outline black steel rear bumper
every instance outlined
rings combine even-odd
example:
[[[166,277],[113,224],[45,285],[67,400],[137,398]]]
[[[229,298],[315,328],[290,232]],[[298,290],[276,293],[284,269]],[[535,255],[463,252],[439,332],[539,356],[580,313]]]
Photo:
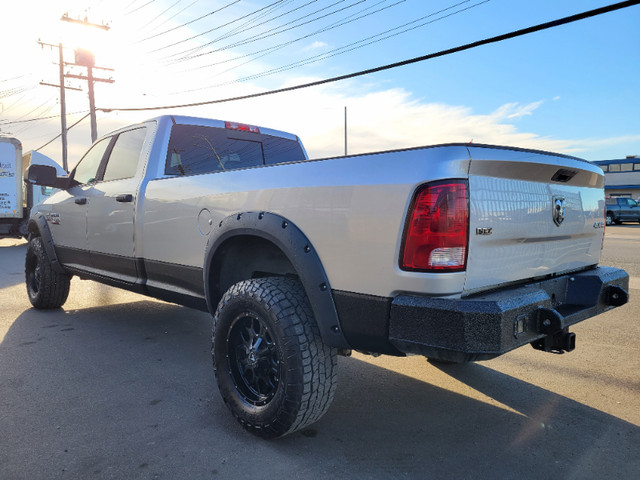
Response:
[[[391,304],[389,328],[389,340],[400,352],[423,355],[435,359],[457,362],[489,359],[531,342],[537,348],[552,351],[562,351],[563,347],[552,340],[567,334],[569,326],[628,302],[628,275],[624,270],[608,267],[599,267],[590,270],[462,299],[435,298],[404,295],[396,297]],[[563,342],[571,341],[565,337]]]

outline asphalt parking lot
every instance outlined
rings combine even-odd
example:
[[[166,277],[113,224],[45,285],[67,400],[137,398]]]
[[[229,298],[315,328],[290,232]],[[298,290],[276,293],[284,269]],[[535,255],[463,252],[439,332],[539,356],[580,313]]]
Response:
[[[640,224],[607,227],[602,264],[625,268],[631,275],[631,302],[623,307],[575,326],[577,350],[565,355],[544,354],[525,347],[488,362],[437,367],[420,358],[369,357],[358,354],[339,360],[339,387],[333,405],[321,422],[286,438],[268,441],[253,437],[238,426],[225,407],[217,391],[210,361],[210,317],[203,313],[74,278],[69,299],[63,309],[45,312],[32,309],[25,294],[23,266],[26,242],[0,239],[0,479],[260,479],[264,478],[449,479],[567,479],[640,479],[640,256]]]

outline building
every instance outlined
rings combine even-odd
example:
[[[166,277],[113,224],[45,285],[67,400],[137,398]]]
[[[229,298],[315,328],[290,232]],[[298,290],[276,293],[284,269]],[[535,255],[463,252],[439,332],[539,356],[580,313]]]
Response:
[[[605,195],[615,197],[630,197],[637,200],[640,198],[640,158],[636,156],[629,156],[624,159],[604,160],[591,162],[603,168],[605,176]]]

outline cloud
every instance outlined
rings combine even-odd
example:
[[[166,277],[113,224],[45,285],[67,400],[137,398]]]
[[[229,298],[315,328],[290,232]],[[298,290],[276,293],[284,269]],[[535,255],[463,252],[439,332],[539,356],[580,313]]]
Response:
[[[574,154],[589,153],[622,143],[640,142],[640,134],[607,138],[567,139],[546,137],[533,132],[521,131],[517,126],[519,118],[532,115],[545,103],[541,101],[524,104],[512,102],[497,106],[491,113],[477,113],[468,106],[429,102],[414,98],[411,92],[400,87],[354,94],[355,82],[342,82],[334,84],[241,101],[159,112],[112,113],[99,115],[100,134],[156,115],[167,114],[181,114],[243,122],[295,133],[301,138],[311,159],[344,155],[344,110],[347,106],[347,132],[348,154],[354,154],[446,143],[465,143],[469,142],[513,146]],[[80,149],[70,143],[70,150],[78,160],[79,152],[87,149],[88,125],[84,125],[74,131],[73,140],[78,139],[84,144]],[[296,78],[286,83],[293,85],[314,81],[313,78]],[[251,85],[246,85],[248,91],[255,90]],[[60,151],[54,142],[51,149]]]
[[[543,100],[531,103],[525,105],[521,105],[517,102],[514,102],[506,104],[497,109],[494,113],[498,118],[515,119],[525,116],[529,116],[545,102]]]
[[[319,41],[314,41],[313,43],[307,46],[304,50],[307,51],[315,50],[324,49],[328,47],[328,43]]]
[[[565,152],[577,150],[574,142],[542,137],[534,133],[520,132],[512,122],[526,115],[532,115],[543,101],[522,105],[516,102],[504,104],[487,114],[477,114],[467,106],[425,102],[414,99],[411,93],[401,88],[394,88],[357,95],[348,95],[345,88],[332,87],[318,88],[289,93],[285,96],[266,98],[254,103],[253,116],[260,122],[297,133],[303,140],[310,155],[314,158],[344,154],[344,107],[347,106],[347,141],[350,154],[444,143],[469,142],[508,145]],[[263,116],[260,111],[270,113]]]
[[[596,138],[584,139],[580,140],[582,149],[593,148],[597,148],[613,146],[624,143],[631,143],[640,142],[640,135],[626,135],[624,136],[611,137],[603,138]]]
[[[344,83],[296,91],[285,94],[253,100],[245,105],[238,103],[232,107],[234,114],[250,118],[250,122],[296,133],[302,139],[311,158],[344,155],[344,108],[347,107],[347,139],[348,153],[352,154],[446,143],[470,142],[522,147],[575,155],[588,154],[592,155],[600,148],[613,147],[621,143],[640,142],[640,136],[632,135],[603,138],[555,138],[520,130],[517,126],[518,120],[525,116],[531,116],[544,104],[544,100],[523,104],[512,102],[499,106],[489,113],[476,113],[469,106],[426,102],[414,98],[411,92],[401,88],[393,88],[352,95],[352,84]],[[314,79],[291,79],[290,84],[304,83]]]

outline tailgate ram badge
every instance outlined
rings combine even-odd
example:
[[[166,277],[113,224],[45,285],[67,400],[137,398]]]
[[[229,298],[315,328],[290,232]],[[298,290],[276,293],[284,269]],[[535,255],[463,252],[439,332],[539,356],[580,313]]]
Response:
[[[566,208],[566,201],[564,196],[553,196],[552,207],[552,217],[554,222],[558,227],[564,221]]]

